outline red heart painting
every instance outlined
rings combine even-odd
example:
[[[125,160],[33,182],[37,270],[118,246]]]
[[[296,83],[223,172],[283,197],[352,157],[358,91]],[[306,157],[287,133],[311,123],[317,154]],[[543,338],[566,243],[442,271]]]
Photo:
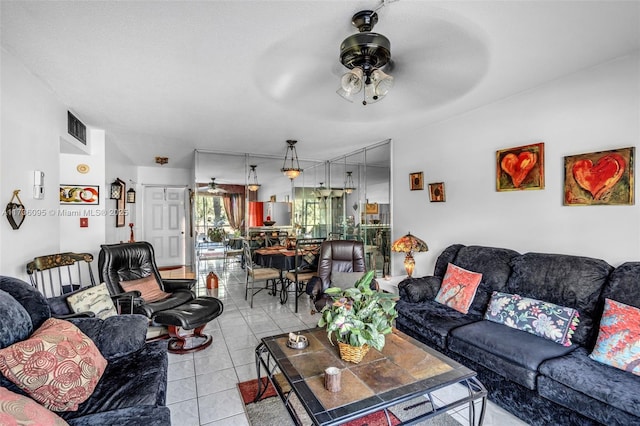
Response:
[[[590,192],[595,200],[599,199],[619,181],[623,174],[626,167],[626,161],[621,155],[614,153],[601,157],[594,166],[592,160],[585,159],[576,161],[572,169],[573,176],[580,187]]]
[[[524,151],[517,155],[510,153],[504,156],[501,162],[501,168],[511,177],[514,187],[518,188],[530,172],[534,167],[537,161],[537,155],[532,152]]]

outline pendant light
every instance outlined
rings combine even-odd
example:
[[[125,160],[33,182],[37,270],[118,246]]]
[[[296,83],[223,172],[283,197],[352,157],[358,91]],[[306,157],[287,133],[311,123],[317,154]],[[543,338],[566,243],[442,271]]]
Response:
[[[355,190],[355,187],[352,175],[352,171],[347,171],[346,174],[346,178],[344,190],[345,193],[350,194]]]
[[[250,168],[248,179],[248,183],[247,187],[250,191],[254,192],[258,190],[261,185],[258,182],[256,169],[257,165],[250,165],[251,170]]]
[[[295,145],[298,142],[295,140],[286,140],[288,145],[284,160],[283,166],[281,170],[288,178],[292,180],[298,177],[303,171],[300,167]]]

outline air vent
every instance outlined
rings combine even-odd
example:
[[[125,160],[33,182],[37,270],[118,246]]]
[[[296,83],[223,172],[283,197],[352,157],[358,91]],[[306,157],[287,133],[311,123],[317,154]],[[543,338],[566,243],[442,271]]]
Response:
[[[68,133],[77,139],[85,145],[86,145],[86,126],[76,117],[72,113],[68,111]]]

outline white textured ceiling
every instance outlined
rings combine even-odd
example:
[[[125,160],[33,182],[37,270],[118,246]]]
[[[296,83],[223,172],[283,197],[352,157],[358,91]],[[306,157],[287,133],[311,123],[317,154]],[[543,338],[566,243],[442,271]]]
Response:
[[[640,1],[454,1],[440,2],[405,0],[390,3],[378,11],[380,19],[374,30],[390,38],[395,86],[384,100],[369,106],[346,102],[335,93],[343,70],[337,60],[341,40],[357,31],[349,23],[354,12],[379,6],[379,1],[232,1],[1,1],[1,45],[41,79],[88,125],[106,129],[108,144],[115,144],[137,165],[150,166],[155,155],[169,156],[172,168],[190,164],[194,149],[274,155],[284,154],[287,139],[297,139],[300,158],[328,159],[389,138],[399,132],[453,116],[576,71],[640,49]]]

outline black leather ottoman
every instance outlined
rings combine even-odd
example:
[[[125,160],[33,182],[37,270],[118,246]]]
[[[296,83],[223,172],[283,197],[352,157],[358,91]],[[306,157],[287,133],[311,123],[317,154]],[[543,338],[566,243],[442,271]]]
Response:
[[[169,352],[182,354],[201,350],[207,348],[212,342],[212,337],[203,333],[206,324],[220,315],[223,311],[223,305],[221,301],[213,297],[202,296],[171,309],[158,312],[152,318],[154,323],[168,327],[170,337],[169,346]]]

